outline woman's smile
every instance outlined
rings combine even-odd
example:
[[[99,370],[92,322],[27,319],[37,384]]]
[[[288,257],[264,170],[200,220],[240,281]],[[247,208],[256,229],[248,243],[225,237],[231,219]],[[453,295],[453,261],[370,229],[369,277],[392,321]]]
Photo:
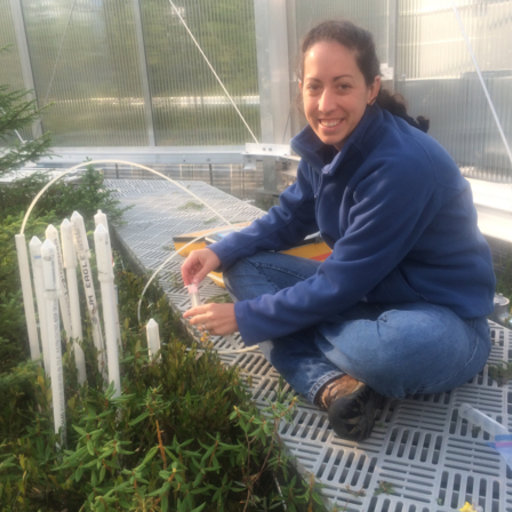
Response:
[[[300,85],[303,97],[304,111],[308,122],[319,138],[326,144],[332,145],[339,149],[358,124],[362,117],[368,104],[374,101],[380,88],[380,78],[376,77],[372,84],[367,85],[356,61],[356,53],[336,42],[330,41],[320,41],[313,45],[307,53],[304,60],[304,78]]]

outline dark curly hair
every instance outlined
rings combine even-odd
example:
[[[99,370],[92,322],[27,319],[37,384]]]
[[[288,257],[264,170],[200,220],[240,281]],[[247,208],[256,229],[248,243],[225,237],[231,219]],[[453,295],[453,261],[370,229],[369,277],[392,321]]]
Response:
[[[304,58],[308,50],[316,43],[322,41],[333,41],[355,52],[357,65],[363,75],[367,86],[373,84],[375,77],[380,75],[380,63],[376,54],[374,41],[371,33],[347,20],[329,20],[316,25],[307,33],[302,42],[300,59],[297,71],[298,78],[302,81],[304,72]],[[381,107],[402,118],[412,125],[426,132],[429,127],[429,120],[422,116],[415,119],[407,114],[407,109],[404,98],[397,94],[393,94],[385,89],[381,88],[377,97],[376,101]]]

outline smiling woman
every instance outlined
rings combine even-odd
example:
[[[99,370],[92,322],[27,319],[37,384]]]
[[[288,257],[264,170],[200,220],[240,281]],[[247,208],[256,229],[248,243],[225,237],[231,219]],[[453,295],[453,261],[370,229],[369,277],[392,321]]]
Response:
[[[395,115],[403,118],[410,124],[417,127],[426,132],[430,123],[423,116],[419,116],[416,120],[409,116],[403,98],[397,94],[392,94],[381,86],[380,64],[376,54],[375,46],[371,34],[347,21],[341,21],[333,22],[329,21],[318,25],[307,34],[302,43],[302,57],[296,72],[299,79],[299,89],[301,93],[299,108],[303,108],[306,116],[309,103],[307,97],[310,89],[313,97],[319,94],[323,84],[320,76],[311,76],[311,84],[306,83],[309,77],[305,76],[305,66],[308,65],[308,74],[314,75],[315,69],[321,66],[327,74],[326,79],[334,80],[334,85],[341,94],[355,96],[351,91],[354,87],[363,97],[353,101],[364,108],[376,101],[381,107]]]
[[[304,58],[304,66],[306,73],[299,85],[302,92],[305,116],[309,124],[321,141],[331,145],[340,151],[344,142],[356,127],[363,116],[366,106],[374,103],[380,88],[380,75],[375,76],[369,85],[365,79],[356,62],[356,52],[333,41],[319,41],[309,48]]]
[[[259,343],[262,352],[294,389],[325,410],[336,434],[359,441],[371,434],[377,412],[384,397],[402,398],[409,394],[445,392],[468,381],[484,366],[491,348],[486,316],[493,310],[494,278],[489,247],[478,229],[470,188],[451,157],[437,141],[422,132],[426,125],[410,119],[403,104],[380,87],[379,63],[371,34],[349,22],[328,21],[313,28],[303,42],[299,77],[304,111],[309,125],[291,140],[292,149],[301,157],[296,182],[282,193],[279,205],[247,227],[203,249],[191,252],[181,268],[185,284],[198,283],[212,270],[223,270],[226,287],[237,300],[235,304],[211,304],[189,309],[184,315],[194,324],[206,324],[214,333],[225,334],[238,330],[247,346]],[[305,236],[318,232],[333,251],[324,261],[318,262],[278,252],[301,243]]]

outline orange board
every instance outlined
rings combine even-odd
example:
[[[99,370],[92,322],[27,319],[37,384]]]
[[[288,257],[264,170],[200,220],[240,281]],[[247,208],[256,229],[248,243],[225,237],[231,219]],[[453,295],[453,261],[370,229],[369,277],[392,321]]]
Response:
[[[193,250],[203,248],[216,241],[233,231],[239,230],[250,224],[249,222],[235,224],[224,228],[212,228],[178,235],[173,238],[175,250],[185,257]],[[304,243],[290,249],[281,251],[282,253],[294,255],[319,261],[325,260],[330,254],[331,250],[325,242],[318,235],[305,239]],[[218,272],[212,272],[208,275],[217,285],[224,287],[222,273]]]

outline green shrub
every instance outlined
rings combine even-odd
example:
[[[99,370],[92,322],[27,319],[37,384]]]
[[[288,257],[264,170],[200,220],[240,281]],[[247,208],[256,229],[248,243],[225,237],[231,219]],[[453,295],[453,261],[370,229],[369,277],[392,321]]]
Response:
[[[277,433],[280,422],[290,416],[295,399],[283,397],[261,413],[251,402],[242,384],[238,370],[224,367],[214,351],[206,350],[188,337],[166,300],[157,299],[158,292],[150,290],[154,299],[149,312],[160,323],[174,323],[157,359],[149,362],[145,342],[133,312],[133,304],[122,309],[121,321],[123,326],[122,395],[113,399],[111,388],[103,392],[96,382],[79,388],[71,370],[66,370],[67,423],[65,447],[57,448],[61,438],[54,434],[49,383],[41,368],[35,363],[22,363],[0,379],[0,391],[4,397],[3,418],[0,424],[0,502],[4,509],[14,511],[142,510],[197,511],[285,510],[306,510],[319,495],[292,472]],[[142,279],[122,270],[118,274],[120,297],[137,296],[141,289]],[[73,358],[65,357],[65,364],[73,367]]]
[[[87,384],[79,386],[71,347],[66,344],[63,356],[66,405],[66,429],[54,434],[50,383],[41,366],[29,359],[13,237],[19,230],[23,216],[15,206],[25,210],[42,183],[35,177],[30,192],[9,185],[10,194],[4,194],[4,229],[1,234],[0,275],[7,285],[1,290],[0,321],[0,393],[2,397],[2,413],[0,417],[0,509],[14,512],[131,510],[140,511],[194,511],[319,510],[320,500],[313,484],[306,483],[294,473],[277,435],[280,422],[286,419],[294,407],[294,399],[282,397],[261,413],[250,401],[237,370],[223,366],[216,353],[193,341],[160,289],[150,286],[145,295],[144,314],[159,322],[162,347],[158,360],[148,361],[144,327],[137,321],[137,305],[145,279],[126,270],[122,261],[116,255],[116,282],[118,286],[122,345],[121,354],[122,395],[114,399],[112,389],[104,390],[96,362],[97,357],[89,327],[85,323],[83,347],[86,359]],[[25,231],[42,237],[48,223],[58,223],[75,208],[89,221],[99,207],[106,212],[111,220],[118,207],[108,192],[101,190],[101,176],[89,170],[80,184],[64,183],[44,194]]]

